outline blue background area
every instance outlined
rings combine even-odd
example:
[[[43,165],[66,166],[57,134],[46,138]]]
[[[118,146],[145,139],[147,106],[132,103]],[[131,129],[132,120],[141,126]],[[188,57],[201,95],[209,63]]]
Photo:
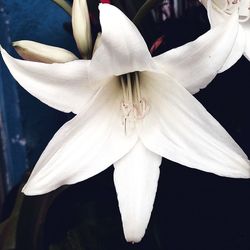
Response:
[[[39,156],[54,133],[69,117],[69,115],[54,110],[39,101],[24,90],[14,81],[1,60],[0,98],[1,114],[1,133],[3,148],[1,149],[3,156],[1,171],[7,181],[5,185],[7,191],[9,190],[21,180],[26,169],[33,167]],[[11,42],[19,40],[32,40],[50,45],[62,47],[77,53],[75,44],[72,35],[63,28],[63,24],[70,21],[70,16],[50,0],[43,1],[41,0],[29,0],[25,1],[15,0],[5,0],[0,2],[1,33],[0,37],[1,45],[13,55],[17,57],[17,55],[11,46]]]

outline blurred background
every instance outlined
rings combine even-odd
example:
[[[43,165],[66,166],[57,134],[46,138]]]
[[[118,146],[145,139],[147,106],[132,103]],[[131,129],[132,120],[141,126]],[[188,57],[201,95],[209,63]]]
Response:
[[[122,228],[112,176],[113,171],[112,167],[100,174],[81,183],[60,189],[47,195],[32,197],[24,197],[20,192],[21,187],[29,175],[39,156],[55,132],[74,115],[59,112],[46,106],[22,89],[14,80],[1,60],[0,75],[0,250],[22,249],[27,250],[87,249],[92,250],[132,249],[165,250],[250,250],[250,180],[238,180],[220,177],[189,168],[164,160],[161,167],[161,174],[154,208],[147,232],[142,242],[134,245],[126,243],[123,236]],[[13,55],[18,57],[11,44],[15,40],[31,40],[65,48],[78,54],[72,35],[70,16],[51,0],[0,0],[0,44]],[[250,140],[248,109],[250,104],[249,91],[249,62],[244,57],[229,70],[217,76],[214,82],[195,96],[225,128],[250,157]],[[156,55],[195,39],[209,29],[209,25],[205,9],[195,0],[164,0],[158,2],[138,26],[152,54]],[[117,6],[132,19],[145,1],[115,0],[110,2]],[[88,0],[94,36],[100,29],[98,18],[98,0]]]

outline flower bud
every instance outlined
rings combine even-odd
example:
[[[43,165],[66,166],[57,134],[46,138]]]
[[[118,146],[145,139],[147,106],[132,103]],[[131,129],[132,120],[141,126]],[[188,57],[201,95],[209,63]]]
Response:
[[[88,10],[87,1],[85,0],[74,0],[72,10],[72,25],[74,37],[78,48],[82,57],[87,59],[91,57],[92,51],[92,40],[90,22],[89,14]]]
[[[69,51],[66,50],[61,48],[42,44],[37,42],[25,40],[23,40],[19,41],[13,42],[13,45],[16,51],[23,59],[33,61],[47,63],[63,63],[71,61],[78,59],[74,54]]]

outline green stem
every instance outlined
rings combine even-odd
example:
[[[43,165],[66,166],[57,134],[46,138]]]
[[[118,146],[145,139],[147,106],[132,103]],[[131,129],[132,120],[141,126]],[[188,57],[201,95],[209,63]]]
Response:
[[[70,15],[72,14],[72,8],[69,3],[64,0],[51,0],[54,2],[58,5],[63,9]]]
[[[142,6],[138,11],[133,20],[134,24],[137,26],[139,26],[142,20],[155,5],[156,3],[160,1],[161,0],[146,0],[144,4]]]

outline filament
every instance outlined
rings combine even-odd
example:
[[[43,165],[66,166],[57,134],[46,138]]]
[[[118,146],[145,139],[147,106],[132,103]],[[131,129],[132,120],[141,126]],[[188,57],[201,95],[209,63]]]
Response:
[[[122,121],[123,127],[124,125],[124,130],[126,135],[128,134],[130,130],[134,128],[136,124],[136,120],[143,119],[148,112],[149,110],[149,106],[145,98],[142,97],[141,86],[141,84],[139,76],[139,72],[132,72],[134,73],[130,73],[120,76],[120,78],[122,89],[123,95],[123,99],[121,103]]]

